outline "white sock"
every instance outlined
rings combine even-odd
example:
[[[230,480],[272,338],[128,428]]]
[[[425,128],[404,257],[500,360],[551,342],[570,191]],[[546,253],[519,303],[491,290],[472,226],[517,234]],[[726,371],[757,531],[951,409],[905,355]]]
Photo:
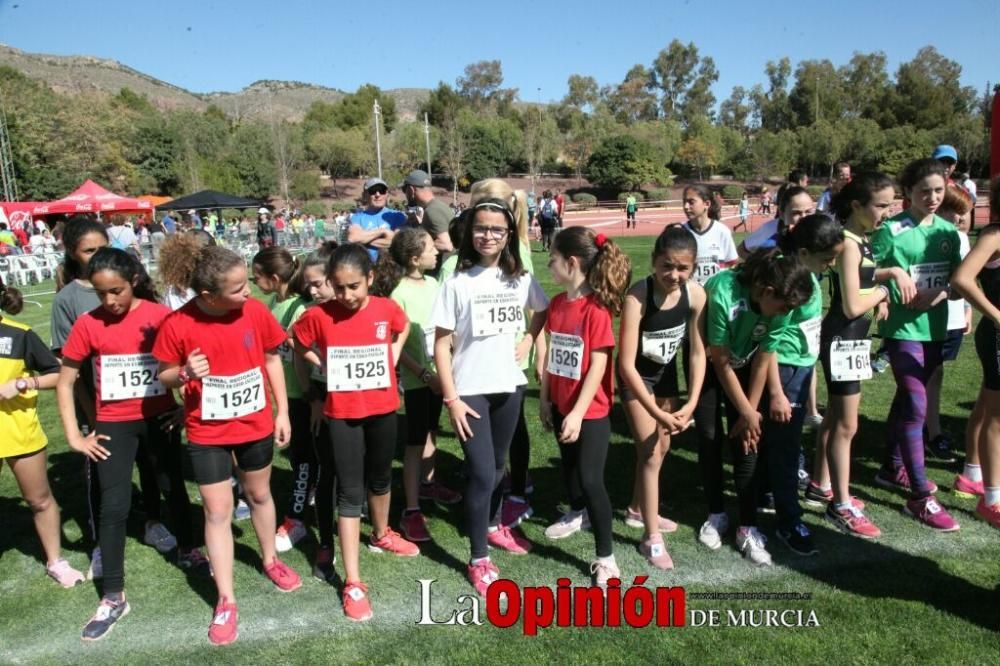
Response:
[[[472,559],[470,563],[475,566],[476,565],[490,561],[490,557],[486,557],[480,558],[476,558]]]
[[[605,565],[616,566],[615,556],[613,554],[606,557],[598,557],[597,560],[600,563]]]
[[[824,485],[819,485],[818,488],[824,493],[833,491],[832,490],[832,483],[828,483]]]
[[[495,526],[492,526],[488,527],[488,533],[493,533],[499,530],[499,525]]]
[[[970,482],[983,482],[981,466],[966,463],[964,466],[963,474]]]
[[[526,501],[524,497],[511,494],[511,495],[508,496],[510,500],[515,501],[521,502],[522,503],[526,503]]]
[[[1000,503],[1000,487],[986,487],[984,495],[984,504],[987,506],[991,506]]]

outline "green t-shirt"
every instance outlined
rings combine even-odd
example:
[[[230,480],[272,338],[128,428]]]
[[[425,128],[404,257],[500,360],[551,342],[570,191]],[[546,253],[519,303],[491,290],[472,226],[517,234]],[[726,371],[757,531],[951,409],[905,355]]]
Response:
[[[269,304],[270,309],[284,331],[288,331],[297,320],[306,310],[307,302],[300,296],[291,297],[279,302],[275,295]],[[305,395],[296,374],[294,366],[294,351],[290,343],[286,340],[278,349],[281,358],[284,371],[287,397],[291,399],[302,399]]]
[[[403,350],[425,368],[434,371],[433,355],[434,327],[430,325],[431,312],[439,290],[439,283],[431,277],[425,276],[423,282],[419,283],[404,277],[391,294],[391,298],[399,304],[409,319],[410,330]],[[401,378],[404,391],[425,387],[424,383],[404,365],[400,363]]]
[[[935,215],[929,224],[917,224],[910,216],[908,211],[904,211],[883,223],[873,236],[871,243],[875,261],[879,268],[899,267],[908,272],[918,288],[947,287],[951,275],[961,263],[959,236],[955,226]],[[943,341],[947,335],[948,305],[943,301],[926,312],[908,308],[902,304],[898,286],[893,279],[890,286],[889,314],[887,319],[879,323],[879,331],[883,337],[899,340],[920,341]]]
[[[314,234],[316,238],[321,239],[325,238],[325,232],[326,224],[324,218],[317,218],[314,222]]]
[[[730,269],[719,272],[710,278],[704,285],[708,295],[707,304],[707,341],[710,346],[727,347],[730,352],[730,365],[735,369],[744,367],[767,337],[772,327],[773,318],[764,316],[754,309],[750,296],[750,290],[739,281],[739,271]]]
[[[632,213],[636,212],[637,206],[637,202],[635,196],[629,196],[626,200],[626,208],[627,212]]]
[[[457,267],[458,256],[457,252],[450,255],[442,264],[439,273],[439,279],[442,284],[445,281],[454,274]]]
[[[820,339],[823,299],[818,281],[813,274],[813,294],[807,302],[793,310],[787,315],[774,319],[773,326],[764,344],[765,351],[776,352],[779,364],[801,367],[811,367],[816,364],[820,348]]]

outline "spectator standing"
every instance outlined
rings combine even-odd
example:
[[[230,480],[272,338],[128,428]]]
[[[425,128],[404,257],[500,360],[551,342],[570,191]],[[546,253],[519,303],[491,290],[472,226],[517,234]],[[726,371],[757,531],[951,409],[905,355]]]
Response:
[[[834,165],[833,174],[830,187],[825,190],[820,197],[817,203],[817,211],[827,213],[831,210],[831,203],[832,197],[841,191],[851,180],[851,166],[846,162],[839,162]]]
[[[350,242],[359,243],[365,246],[373,262],[377,260],[379,250],[388,249],[395,231],[406,224],[406,214],[387,208],[388,196],[388,187],[384,180],[377,178],[371,178],[364,182],[362,200],[365,208],[352,214],[346,240]]]

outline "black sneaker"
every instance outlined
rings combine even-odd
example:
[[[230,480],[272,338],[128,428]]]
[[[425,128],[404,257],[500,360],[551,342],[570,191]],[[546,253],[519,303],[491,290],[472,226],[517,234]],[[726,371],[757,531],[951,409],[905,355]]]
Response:
[[[130,607],[127,601],[123,598],[117,603],[104,597],[101,601],[95,614],[84,627],[81,638],[85,641],[96,641],[105,637],[120,619],[129,613]]]
[[[937,461],[945,463],[954,463],[956,459],[952,452],[952,441],[949,435],[942,433],[925,444],[925,451],[928,456]]]
[[[758,500],[757,512],[760,513],[772,515],[776,513],[775,504],[773,493],[768,492]]]
[[[780,529],[776,530],[777,537],[791,550],[799,555],[808,556],[816,555],[819,551],[815,546],[812,536],[807,527],[803,523],[799,523],[787,532]]]

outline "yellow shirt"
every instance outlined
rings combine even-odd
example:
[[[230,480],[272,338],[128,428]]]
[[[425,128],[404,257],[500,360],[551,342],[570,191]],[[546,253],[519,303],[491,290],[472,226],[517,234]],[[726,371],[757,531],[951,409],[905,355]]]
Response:
[[[0,384],[19,378],[29,378],[36,374],[51,374],[59,371],[59,362],[37,335],[26,325],[4,318],[0,322]],[[30,389],[10,400],[0,400],[0,459],[25,455],[39,451],[47,445],[47,439],[36,414],[37,392]]]

